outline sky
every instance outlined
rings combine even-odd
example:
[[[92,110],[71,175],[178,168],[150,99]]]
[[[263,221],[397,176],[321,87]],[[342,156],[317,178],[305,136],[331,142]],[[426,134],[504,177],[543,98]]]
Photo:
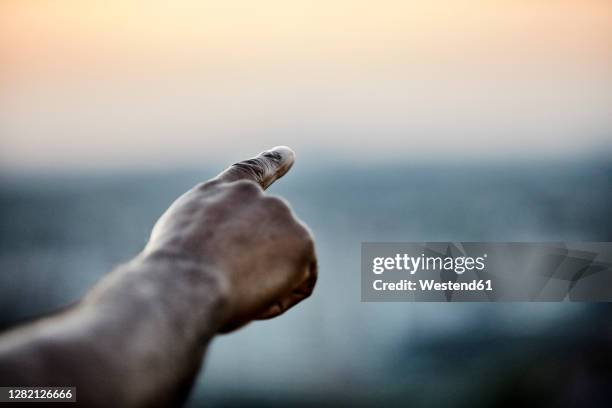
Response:
[[[17,171],[184,167],[204,162],[235,161],[277,144],[288,145],[307,157],[336,157],[340,160],[386,161],[418,159],[522,157],[566,157],[612,150],[612,3],[606,0],[559,0],[301,1],[183,1],[3,0],[0,11],[0,170]]]

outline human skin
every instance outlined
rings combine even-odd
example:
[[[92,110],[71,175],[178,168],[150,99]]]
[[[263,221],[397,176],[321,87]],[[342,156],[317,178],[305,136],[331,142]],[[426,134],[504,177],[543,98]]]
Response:
[[[0,335],[0,386],[76,386],[78,404],[85,406],[174,406],[184,401],[199,370],[207,346],[215,335],[234,330],[254,320],[278,316],[311,294],[317,278],[316,256],[311,232],[293,214],[289,206],[282,199],[266,195],[263,190],[285,174],[293,164],[294,154],[288,147],[277,147],[254,158],[235,164],[213,179],[196,186],[177,199],[160,218],[154,227],[149,241],[141,253],[106,276],[78,302],[65,310]]]

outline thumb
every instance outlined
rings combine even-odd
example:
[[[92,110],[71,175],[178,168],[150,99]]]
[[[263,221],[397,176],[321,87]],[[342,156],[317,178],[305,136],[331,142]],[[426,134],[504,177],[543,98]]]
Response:
[[[256,182],[264,189],[270,186],[272,183],[286,174],[293,164],[295,159],[295,153],[289,148],[285,146],[278,146],[263,152],[257,156],[234,164],[218,175],[215,179],[224,182],[229,182],[241,180],[250,180]]]

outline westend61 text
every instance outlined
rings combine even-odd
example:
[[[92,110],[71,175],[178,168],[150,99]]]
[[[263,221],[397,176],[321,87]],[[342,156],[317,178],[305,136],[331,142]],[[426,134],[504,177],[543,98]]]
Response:
[[[421,279],[415,282],[415,281],[403,279],[395,282],[385,282],[382,280],[373,280],[373,289],[377,291],[414,291],[418,290],[425,291],[446,291],[450,290],[455,291],[493,291],[491,280],[473,280],[469,282],[454,282],[450,281],[444,282],[437,282],[431,279],[427,280]]]

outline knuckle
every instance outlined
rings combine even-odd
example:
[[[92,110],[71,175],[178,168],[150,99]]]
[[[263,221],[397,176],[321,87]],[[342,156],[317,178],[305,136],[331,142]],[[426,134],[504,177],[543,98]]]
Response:
[[[318,263],[316,258],[317,257],[313,258],[309,264],[308,276],[307,283],[308,291],[308,295],[310,295],[314,290],[318,277]]]
[[[298,220],[296,220],[296,229],[298,230],[298,234],[307,246],[312,247],[314,250],[314,239],[312,234],[309,228],[302,222]]]
[[[249,180],[240,180],[228,184],[228,187],[234,191],[244,194],[255,195],[259,194],[262,190],[260,186],[256,182]]]
[[[315,285],[317,280],[318,274],[318,262],[315,255],[315,257],[311,260],[309,272],[310,272],[310,280],[311,286],[313,289]]]
[[[216,179],[212,179],[212,180],[205,181],[198,184],[194,186],[193,190],[203,192],[209,191],[219,186],[221,183],[220,181]]]
[[[318,277],[317,268],[317,264],[316,259],[309,261],[307,266],[306,275],[306,279],[299,289],[299,293],[301,294],[303,298],[307,298],[311,296],[314,291]]]
[[[292,217],[292,211],[288,202],[283,199],[279,197],[273,196],[267,196],[264,200],[264,204],[267,208],[275,213],[275,215],[282,215],[288,217]]]
[[[273,216],[282,222],[293,242],[304,249],[304,251],[310,258],[314,257],[315,247],[313,235],[308,226],[301,221],[294,215],[290,205],[287,201],[282,198],[274,196],[266,196],[261,200],[266,209],[271,212]]]
[[[308,261],[316,260],[315,249],[315,245],[314,238],[309,228],[305,224],[300,221],[296,220],[295,223],[295,235],[299,241],[302,248],[304,256],[306,257]]]

